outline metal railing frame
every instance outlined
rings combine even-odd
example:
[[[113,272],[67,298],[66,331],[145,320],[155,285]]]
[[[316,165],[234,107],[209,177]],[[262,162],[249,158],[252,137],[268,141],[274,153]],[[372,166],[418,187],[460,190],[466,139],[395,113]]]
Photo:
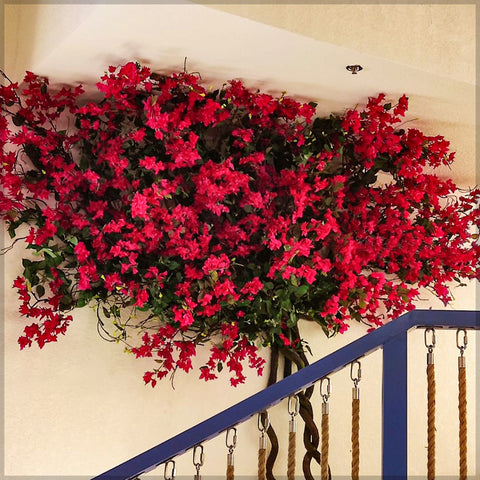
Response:
[[[398,480],[407,478],[407,334],[410,329],[425,327],[455,329],[480,329],[480,311],[452,311],[414,310],[379,328],[353,342],[231,407],[94,478],[93,480],[128,480],[154,469],[169,460],[216,436],[229,428],[245,421],[262,410],[266,410],[289,396],[305,389],[328,375],[340,370],[354,361],[371,353],[379,348],[383,349],[382,411],[382,478],[386,480]]]

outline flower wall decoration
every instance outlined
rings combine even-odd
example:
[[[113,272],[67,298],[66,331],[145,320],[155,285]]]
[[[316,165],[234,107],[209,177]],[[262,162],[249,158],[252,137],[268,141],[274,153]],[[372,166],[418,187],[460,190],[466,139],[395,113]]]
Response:
[[[18,341],[21,348],[54,341],[67,330],[73,309],[89,305],[95,308],[99,327],[108,338],[122,343],[137,357],[152,357],[157,363],[143,378],[150,385],[179,369],[189,372],[198,346],[207,345],[211,356],[200,369],[200,377],[210,381],[226,366],[234,386],[245,381],[244,364],[261,373],[265,364],[257,347],[268,346],[286,355],[300,367],[306,363],[307,342],[298,331],[300,319],[317,323],[328,335],[347,330],[350,321],[361,321],[374,328],[412,308],[421,287],[429,287],[445,304],[451,300],[450,283],[479,277],[478,210],[479,188],[459,193],[454,183],[432,174],[435,168],[453,162],[448,142],[441,136],[427,136],[415,128],[403,129],[400,124],[409,105],[405,95],[394,106],[381,94],[369,100],[364,110],[353,109],[327,118],[314,118],[316,105],[300,103],[286,96],[276,97],[248,89],[236,79],[217,90],[203,88],[197,76],[186,73],[160,75],[132,61],[120,67],[110,67],[97,86],[103,97],[95,102],[83,98],[82,86],[51,91],[48,80],[27,71],[22,88],[12,82],[0,88],[0,140],[2,151],[0,210],[12,240],[25,242],[28,254],[23,259],[23,274],[14,281],[21,301],[20,313],[30,319]]]

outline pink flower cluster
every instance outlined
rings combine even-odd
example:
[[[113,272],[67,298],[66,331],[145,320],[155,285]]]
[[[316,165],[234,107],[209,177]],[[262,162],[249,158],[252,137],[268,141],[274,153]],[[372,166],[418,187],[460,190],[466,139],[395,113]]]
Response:
[[[197,347],[212,340],[209,360],[200,370],[200,378],[212,380],[225,365],[231,373],[232,385],[244,382],[244,363],[261,374],[264,363],[256,348],[276,344],[280,348],[303,349],[296,325],[300,319],[314,320],[331,333],[344,331],[352,319],[376,326],[412,308],[420,287],[430,287],[446,303],[450,301],[449,282],[478,277],[479,245],[472,229],[479,225],[479,188],[456,197],[456,185],[431,173],[434,168],[454,161],[448,142],[439,136],[430,137],[415,129],[396,129],[409,105],[404,95],[393,108],[381,95],[370,99],[364,111],[348,110],[344,115],[313,119],[316,106],[249,90],[237,80],[216,91],[204,89],[193,74],[160,75],[132,62],[117,68],[111,66],[97,87],[104,95],[101,100],[79,102],[81,87],[50,93],[47,80],[28,72],[21,89],[16,83],[0,88],[0,141],[2,148],[0,211],[13,238],[20,225],[28,224],[27,248],[37,252],[39,262],[24,260],[24,276],[15,281],[22,301],[21,313],[38,319],[26,329],[19,341],[22,348],[36,341],[40,346],[64,333],[73,308],[95,302],[101,315],[116,327],[111,335],[126,342],[136,357],[155,357],[159,366],[145,374],[144,381],[154,386],[158,380],[179,369],[190,372]],[[56,129],[66,118],[76,126],[71,132]],[[141,344],[131,344],[136,329],[142,329]],[[134,309],[127,319],[120,313],[127,308]]]

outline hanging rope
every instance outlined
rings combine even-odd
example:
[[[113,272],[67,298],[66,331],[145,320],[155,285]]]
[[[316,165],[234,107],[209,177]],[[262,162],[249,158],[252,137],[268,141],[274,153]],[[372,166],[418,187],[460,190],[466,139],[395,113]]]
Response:
[[[360,401],[360,393],[358,385],[361,378],[361,363],[357,360],[351,363],[350,377],[354,384],[352,391],[352,431],[351,435],[352,451],[351,474],[353,480],[359,480],[359,462],[360,458],[359,439],[359,423]],[[356,377],[354,374],[354,366],[358,365]]]
[[[234,480],[234,450],[236,446],[237,438],[237,432],[235,427],[227,429],[226,436],[226,445],[228,449],[227,459],[227,463],[226,480]],[[231,441],[230,439],[231,436]]]
[[[303,436],[303,441],[305,448],[305,452],[302,463],[302,468],[305,480],[315,480],[311,470],[311,463],[313,459],[320,465],[321,454],[318,448],[320,440],[320,435],[316,424],[314,420],[314,416],[313,407],[310,400],[313,394],[315,386],[313,384],[304,391],[297,394],[299,399],[299,414],[304,423]],[[281,351],[287,359],[288,357],[296,366],[298,371],[299,370],[310,364],[304,352],[296,352],[286,349]],[[300,338],[300,334],[297,326],[291,328],[296,338]],[[267,480],[271,480],[268,476],[268,459],[267,462]],[[269,459],[272,453],[271,450]]]
[[[425,330],[425,345],[428,349],[427,358],[427,428],[427,440],[428,444],[427,451],[427,480],[435,480],[435,399],[436,391],[435,380],[434,357],[433,350],[435,346],[436,342],[435,332],[433,328],[429,328]],[[431,342],[427,342],[427,334],[431,331]]]
[[[259,444],[258,459],[258,480],[266,480],[266,458],[267,444],[265,434],[270,426],[270,422],[268,412],[264,411],[258,414],[258,428],[261,433],[260,438]]]
[[[323,399],[322,409],[321,430],[321,480],[329,480],[328,458],[329,450],[329,406],[328,402],[331,391],[330,378],[326,377],[320,381],[320,392]],[[326,389],[324,394],[323,386],[325,380],[326,384]]]
[[[466,363],[464,353],[468,343],[466,330],[462,329],[457,330],[456,339],[457,346],[460,351],[460,355],[458,358],[458,377],[459,391],[458,398],[459,420],[459,480],[467,480],[467,410],[466,387]],[[460,345],[459,338],[459,334],[463,331],[463,343]]]
[[[299,412],[300,404],[299,399],[297,395],[289,396],[288,403],[288,412],[291,417],[289,423],[288,453],[287,470],[287,480],[295,480],[296,452],[296,417]]]
[[[265,448],[261,448],[259,449],[258,458],[258,480],[265,480],[266,478],[266,450]],[[266,440],[264,436],[263,440]]]
[[[227,469],[226,476],[227,480],[234,480],[234,465],[232,464],[227,464]]]

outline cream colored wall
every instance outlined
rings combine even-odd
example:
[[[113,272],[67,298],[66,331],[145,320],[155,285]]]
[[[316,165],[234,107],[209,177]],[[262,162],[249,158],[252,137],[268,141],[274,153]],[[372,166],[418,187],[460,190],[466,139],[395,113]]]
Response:
[[[122,347],[102,341],[96,333],[94,312],[86,307],[76,313],[74,322],[65,337],[41,350],[35,348],[19,351],[16,341],[26,322],[17,315],[18,301],[10,285],[20,270],[21,249],[5,258],[5,294],[5,475],[94,475],[102,472],[196,424],[264,388],[266,380],[250,374],[246,385],[233,389],[225,378],[207,384],[181,373],[176,376],[173,388],[167,381],[154,389],[144,386],[141,377],[150,364],[133,358],[122,351]],[[454,475],[457,468],[456,366],[457,352],[454,331],[439,331],[436,353],[438,375],[437,425],[438,473]],[[379,475],[381,468],[381,351],[362,359],[361,402],[361,473],[367,476]],[[412,331],[409,338],[409,469],[411,475],[425,475],[426,407],[425,350],[422,331]],[[349,475],[351,382],[348,368],[332,375],[331,420],[331,467],[335,475]],[[239,440],[236,452],[236,470],[239,475],[256,475],[257,419],[253,419],[238,428]],[[366,330],[356,324],[344,335],[327,340],[318,329],[304,324],[302,329],[313,351],[312,361],[318,359],[363,335]],[[470,331],[468,349],[466,353],[468,369],[469,463],[472,473],[475,467],[475,335]],[[202,471],[206,476],[224,474],[226,450],[222,436],[205,444],[206,463]],[[279,476],[285,473],[288,416],[285,401],[271,409],[271,418],[281,441],[281,449],[276,471]],[[460,294],[452,308],[475,309],[475,290],[471,287]],[[187,453],[177,461],[178,475],[192,475],[191,454]],[[321,399],[317,388],[313,398],[317,420],[320,414]]]
[[[326,42],[363,52],[430,72],[436,75],[449,77],[464,82],[475,83],[475,16],[476,6],[472,4],[387,4],[362,4],[362,2],[351,2],[347,4],[280,4],[259,3],[254,5],[229,2],[217,5],[209,3],[210,7]]]
[[[343,111],[381,92],[394,101],[404,93],[411,98],[407,120],[430,134],[441,134],[450,139],[458,157],[452,169],[441,169],[441,175],[452,177],[461,185],[469,185],[475,176],[475,85],[473,76],[475,57],[475,16],[474,5],[244,5],[222,6],[245,16],[239,16],[185,1],[181,3],[151,5],[49,5],[5,5],[6,68],[13,79],[21,79],[26,68],[61,82],[82,82],[93,85],[107,66],[133,59],[161,71],[181,70],[186,56],[188,71],[200,71],[205,84],[219,85],[232,78],[242,78],[250,87],[277,94],[283,91],[300,99],[317,102],[319,115]],[[358,75],[350,75],[344,67],[353,63],[360,63],[365,69]]]
[[[248,6],[253,21],[200,6],[185,5],[147,6],[139,10],[132,6],[6,5],[6,65],[15,80],[26,68],[67,81],[96,78],[109,62],[133,58],[170,68],[182,68],[184,56],[188,56],[190,69],[205,72],[205,81],[221,81],[236,76],[245,78],[249,83],[275,92],[287,87],[289,94],[322,100],[322,109],[343,109],[383,89],[398,95],[405,90],[411,95],[412,117],[422,117],[420,128],[444,133],[459,153],[459,164],[450,173],[462,184],[474,183],[474,87],[468,65],[470,50],[461,51],[462,69],[436,72],[435,62],[425,64],[394,49],[389,57],[378,41],[369,42],[363,37],[356,45],[354,35],[340,35],[355,17],[380,23],[386,15],[383,31],[389,31],[393,18],[410,19],[397,5],[394,16],[392,6],[362,6],[336,17],[333,5],[315,11],[315,17],[301,6],[296,17],[292,11],[266,7]],[[144,386],[141,376],[151,363],[138,361],[123,353],[122,347],[102,341],[96,334],[94,312],[86,308],[75,313],[75,319],[67,335],[57,343],[20,352],[16,343],[26,321],[17,315],[18,303],[11,283],[20,270],[21,249],[17,247],[5,259],[4,311],[5,315],[5,475],[80,475],[93,476],[159,443],[264,388],[266,379],[250,376],[246,385],[231,389],[226,377],[216,382],[204,383],[178,373],[174,390],[167,381],[154,389]],[[457,351],[453,332],[439,332],[437,361],[442,372],[438,378],[438,473],[454,475],[457,467],[456,385],[455,370]],[[362,360],[361,473],[367,477],[380,473],[381,405],[381,353],[376,353]],[[410,370],[409,389],[409,473],[425,475],[426,430],[425,409],[425,350],[421,331],[410,334],[409,357]],[[351,383],[348,370],[332,375],[331,433],[332,470],[336,476],[349,474],[349,435]],[[239,475],[256,475],[257,420],[240,426],[235,468]],[[356,324],[344,335],[328,340],[309,324],[301,326],[313,350],[312,362],[363,335],[364,329]],[[471,473],[475,467],[475,336],[470,334],[467,354],[469,382],[469,462]],[[207,458],[203,475],[223,475],[226,452],[223,435],[205,445]],[[474,284],[459,292],[450,309],[477,309]],[[432,34],[445,28],[445,19],[454,17],[450,6],[442,12],[427,6],[419,21],[432,12]],[[286,439],[288,419],[284,402],[271,410],[272,421],[281,439]],[[460,17],[464,31],[454,28],[455,35],[472,37],[471,6],[461,6]],[[312,18],[330,18],[329,35],[312,39]],[[344,67],[350,58],[368,65],[364,76],[344,76]],[[178,460],[178,475],[193,475],[190,453]],[[276,469],[279,476],[285,474],[285,440]],[[433,298],[420,302],[420,308],[443,308]],[[314,397],[317,415],[321,404],[317,390]],[[303,36],[281,30],[278,26],[300,32]],[[420,42],[419,33],[410,40]]]

